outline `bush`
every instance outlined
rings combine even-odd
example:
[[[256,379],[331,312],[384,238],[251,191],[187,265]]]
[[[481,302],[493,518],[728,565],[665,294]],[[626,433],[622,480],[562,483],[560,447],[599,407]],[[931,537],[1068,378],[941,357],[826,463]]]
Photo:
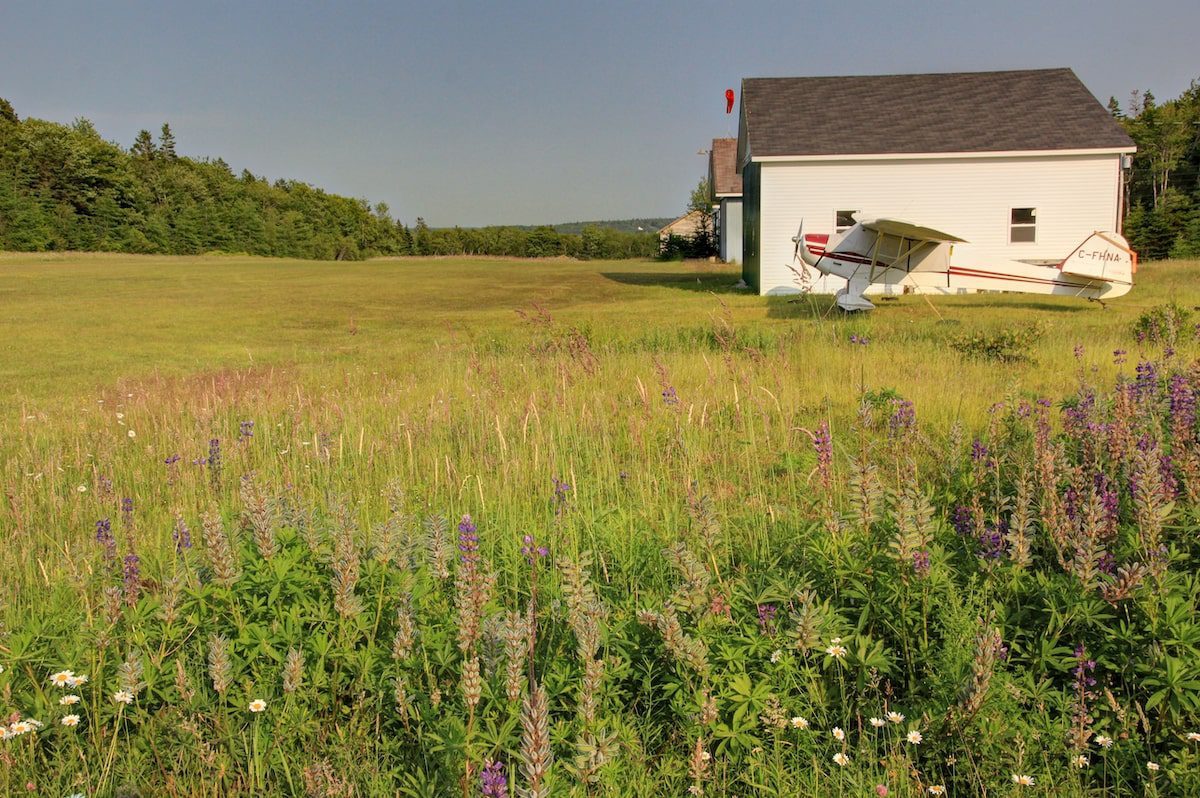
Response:
[[[1172,345],[1176,342],[1180,330],[1184,329],[1189,325],[1192,314],[1190,310],[1172,302],[1151,309],[1140,314],[1133,326],[1133,331],[1138,340]]]
[[[1032,362],[1034,358],[1030,351],[1035,343],[1043,337],[1046,331],[1046,325],[1040,322],[1028,326],[1019,328],[1007,328],[991,333],[979,331],[958,336],[950,341],[951,348],[968,358],[1007,363],[1017,363]]]

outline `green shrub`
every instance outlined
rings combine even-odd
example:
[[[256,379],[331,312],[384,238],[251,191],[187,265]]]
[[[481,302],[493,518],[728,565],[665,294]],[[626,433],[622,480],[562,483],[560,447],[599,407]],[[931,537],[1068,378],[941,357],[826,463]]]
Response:
[[[1133,332],[1139,341],[1174,345],[1180,332],[1189,326],[1192,315],[1190,310],[1173,302],[1155,307],[1140,314],[1133,326]]]
[[[1031,350],[1035,343],[1043,337],[1047,326],[1039,321],[1031,325],[1017,328],[1006,328],[993,332],[978,331],[957,336],[950,341],[950,346],[967,358],[1006,363],[1026,363],[1034,360]]]

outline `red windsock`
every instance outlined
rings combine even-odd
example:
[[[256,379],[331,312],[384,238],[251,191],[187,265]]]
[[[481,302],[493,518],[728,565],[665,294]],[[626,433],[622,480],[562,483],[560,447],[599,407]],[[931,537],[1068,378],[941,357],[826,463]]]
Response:
[[[733,107],[735,98],[735,94],[732,89],[728,89],[725,91],[726,107],[726,114],[731,114]]]

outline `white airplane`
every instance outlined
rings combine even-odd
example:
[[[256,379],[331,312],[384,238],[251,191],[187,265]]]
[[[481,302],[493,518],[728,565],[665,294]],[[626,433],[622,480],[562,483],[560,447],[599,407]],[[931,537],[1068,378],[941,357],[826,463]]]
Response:
[[[847,286],[836,294],[837,305],[845,311],[871,311],[875,306],[862,295],[872,285],[908,287],[927,293],[959,293],[964,290],[993,290],[1074,296],[1102,302],[1129,293],[1138,258],[1121,235],[1110,232],[1094,232],[1058,264],[1039,265],[1013,260],[977,260],[955,255],[954,244],[967,242],[953,235],[895,219],[882,218],[858,222],[840,235],[804,234],[802,221],[796,237],[794,257],[802,261],[798,272],[802,287],[812,283],[809,267],[825,275],[834,275],[847,280]]]

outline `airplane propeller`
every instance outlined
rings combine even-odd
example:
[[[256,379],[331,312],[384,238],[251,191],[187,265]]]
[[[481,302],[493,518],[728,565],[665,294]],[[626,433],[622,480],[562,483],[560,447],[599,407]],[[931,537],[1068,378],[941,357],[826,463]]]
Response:
[[[793,256],[794,261],[798,256],[799,249],[803,241],[803,219],[802,219],[796,236],[792,239],[795,244]]]

